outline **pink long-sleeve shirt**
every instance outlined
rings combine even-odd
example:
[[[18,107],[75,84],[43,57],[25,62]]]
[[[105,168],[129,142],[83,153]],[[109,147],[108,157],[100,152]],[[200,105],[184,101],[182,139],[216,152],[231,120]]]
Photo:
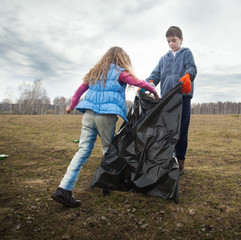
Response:
[[[124,71],[122,72],[121,73],[119,79],[119,83],[123,82],[123,83],[136,86],[144,89],[149,92],[154,93],[156,92],[155,88],[151,86],[151,85],[143,80],[137,80],[131,76],[128,72]],[[72,99],[70,106],[71,109],[74,109],[77,105],[81,96],[89,89],[89,86],[87,84],[83,83],[82,83],[76,91],[73,96]]]

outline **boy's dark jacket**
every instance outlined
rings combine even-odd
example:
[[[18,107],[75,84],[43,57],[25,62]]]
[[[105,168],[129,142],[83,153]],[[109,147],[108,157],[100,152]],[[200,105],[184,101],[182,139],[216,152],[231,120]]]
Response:
[[[195,82],[193,82],[195,78],[197,73],[197,69],[195,63],[193,55],[189,48],[182,48],[176,53],[175,58],[171,50],[166,53],[160,60],[156,67],[154,69],[151,74],[146,80],[148,83],[151,78],[156,86],[159,82],[161,91],[160,91],[162,98],[168,92],[176,85],[178,84],[181,78],[182,77],[187,73],[189,73],[191,78],[191,84],[192,89],[190,93],[187,96],[193,97],[194,83]]]

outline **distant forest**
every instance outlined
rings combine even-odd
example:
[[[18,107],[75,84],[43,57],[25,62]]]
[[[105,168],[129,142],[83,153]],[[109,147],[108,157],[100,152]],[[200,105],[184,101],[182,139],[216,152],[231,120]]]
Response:
[[[236,103],[232,102],[219,102],[215,103],[204,103],[192,104],[191,107],[191,113],[194,114],[241,114],[241,102]]]
[[[44,115],[48,114],[61,115],[65,114],[65,108],[71,103],[71,98],[60,97],[56,97],[53,102],[53,104],[50,104],[50,99],[47,95],[45,90],[42,85],[42,80],[35,80],[32,85],[26,85],[21,89],[20,96],[15,104],[11,98],[11,97],[4,99],[2,103],[0,103],[0,114],[31,115]],[[216,103],[196,103],[191,105],[191,113],[194,114],[241,114],[241,102],[236,103],[232,102],[218,102]],[[126,101],[126,105],[128,110],[132,107],[132,101]],[[80,112],[76,109],[70,114],[80,114]]]
[[[65,109],[71,102],[63,97],[62,98],[55,98],[55,104],[53,105],[43,102],[40,100],[32,101],[28,101],[21,103],[13,104],[6,102],[0,103],[0,114],[4,114],[27,115],[47,115],[45,114],[61,115],[65,114]],[[219,102],[217,103],[201,103],[191,105],[191,113],[194,114],[241,114],[241,102],[237,103],[229,102]],[[132,105],[132,101],[126,101],[127,109],[130,109]],[[71,114],[82,114],[78,110],[74,109]]]

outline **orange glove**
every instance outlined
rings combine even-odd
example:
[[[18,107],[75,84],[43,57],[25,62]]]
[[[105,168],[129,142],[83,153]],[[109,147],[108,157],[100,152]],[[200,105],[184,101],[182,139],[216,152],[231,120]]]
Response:
[[[191,85],[190,76],[187,72],[180,80],[179,82],[183,82],[182,89],[182,93],[186,93],[187,94],[191,92]]]

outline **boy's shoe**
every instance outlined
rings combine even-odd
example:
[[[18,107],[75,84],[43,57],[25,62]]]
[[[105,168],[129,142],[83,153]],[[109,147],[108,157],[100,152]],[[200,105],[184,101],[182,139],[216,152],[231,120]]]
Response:
[[[184,166],[184,162],[186,161],[182,160],[179,159],[178,161],[179,167],[179,176],[180,176],[184,175],[185,171]]]
[[[72,196],[72,191],[69,191],[64,189],[60,187],[58,187],[56,191],[52,193],[51,198],[56,201],[63,204],[64,205],[68,207],[77,207],[81,205],[81,202],[73,197]]]

